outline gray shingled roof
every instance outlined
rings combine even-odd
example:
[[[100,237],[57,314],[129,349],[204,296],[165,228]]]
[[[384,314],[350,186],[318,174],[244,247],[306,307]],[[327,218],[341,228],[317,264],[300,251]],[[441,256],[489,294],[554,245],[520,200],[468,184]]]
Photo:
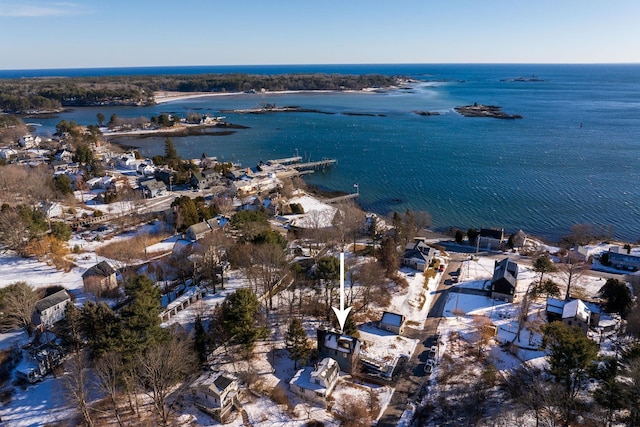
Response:
[[[70,296],[66,290],[61,290],[53,294],[38,301],[35,306],[36,310],[41,313],[45,310],[54,306],[66,300],[70,300]]]
[[[94,276],[108,277],[117,272],[105,261],[101,261],[101,262],[88,269],[82,276],[83,279],[87,277]]]

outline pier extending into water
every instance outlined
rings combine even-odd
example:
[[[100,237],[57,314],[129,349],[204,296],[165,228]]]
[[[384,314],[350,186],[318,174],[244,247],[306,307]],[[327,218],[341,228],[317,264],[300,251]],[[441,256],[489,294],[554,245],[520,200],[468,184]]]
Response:
[[[327,167],[337,163],[337,159],[324,159],[320,161],[294,164],[291,167],[297,170],[302,171],[300,170],[318,169]]]
[[[296,156],[294,157],[279,159],[268,160],[267,162],[273,164],[280,164],[284,165],[296,163],[300,162],[303,158],[300,156]]]
[[[349,194],[328,199],[323,200],[324,203],[329,204],[339,203],[340,202],[352,199],[355,199],[359,197],[359,193],[351,193],[353,194]]]

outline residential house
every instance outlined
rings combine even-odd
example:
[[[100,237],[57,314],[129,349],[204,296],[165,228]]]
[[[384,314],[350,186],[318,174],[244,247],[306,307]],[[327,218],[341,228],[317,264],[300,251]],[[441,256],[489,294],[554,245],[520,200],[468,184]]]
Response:
[[[59,321],[65,318],[65,309],[67,304],[71,302],[71,298],[66,290],[62,290],[40,300],[36,303],[34,312],[32,316],[32,324],[41,331],[52,326]]]
[[[566,303],[564,306],[562,316],[562,322],[569,326],[579,327],[585,335],[587,334],[590,323],[591,312],[584,302],[579,299],[575,299]]]
[[[342,334],[334,329],[327,329],[321,326],[317,330],[317,341],[319,356],[323,358],[329,357],[336,360],[341,370],[347,373],[353,373],[356,369],[359,357],[361,344],[357,338]]]
[[[636,271],[640,269],[640,256],[627,252],[627,250],[619,246],[612,246],[607,253],[610,265],[618,269],[626,270],[631,271]]]
[[[500,250],[504,241],[504,229],[481,228],[479,232],[478,239],[479,239],[478,246],[482,248],[486,248],[488,250]]]
[[[198,189],[200,190],[205,188],[206,186],[205,178],[203,177],[202,173],[198,171],[199,172],[193,172],[191,175],[189,183],[192,188]]]
[[[306,367],[298,371],[289,383],[291,391],[303,398],[321,403],[326,403],[326,399],[330,396],[339,378],[339,374],[340,368],[336,360],[327,357],[314,367]]]
[[[83,283],[85,290],[97,294],[117,288],[118,284],[117,285],[116,271],[105,261],[101,261],[101,262],[91,267],[82,275]]]
[[[162,182],[155,179],[155,178],[144,180],[139,181],[139,187],[142,191],[145,198],[152,198],[164,195],[167,191],[166,185]]]
[[[426,243],[424,238],[415,238],[413,242],[407,244],[401,261],[402,265],[407,266],[415,270],[421,271],[425,271],[433,261],[436,254],[436,250],[428,245]]]
[[[72,152],[68,150],[63,148],[64,149],[57,150],[55,154],[54,155],[55,160],[67,162],[66,163],[72,162],[73,158],[73,154]]]
[[[137,166],[137,172],[145,176],[153,176],[155,172],[156,168],[156,167],[151,164],[147,163],[142,163]]]
[[[19,141],[19,145],[24,148],[27,149],[37,148],[41,142],[41,138],[39,136],[35,137],[29,134],[20,137]]]
[[[134,153],[128,153],[121,156],[117,159],[117,165],[122,168],[132,170],[137,170],[138,162],[136,158]]]
[[[218,422],[225,423],[228,419],[233,408],[234,402],[238,393],[238,380],[226,372],[209,372],[204,374],[200,377],[192,384],[191,389],[195,400],[196,406],[214,417]]]
[[[42,210],[46,217],[50,219],[52,218],[61,217],[63,214],[63,206],[56,202],[50,203],[47,202],[42,204]]]
[[[188,228],[185,233],[185,239],[192,241],[196,241],[204,237],[208,233],[219,228],[219,224],[217,219],[209,219],[193,225]]]
[[[0,149],[0,159],[2,159],[9,163],[17,161],[18,157],[18,153],[15,149],[7,148],[2,148],[4,149]]]
[[[406,319],[404,315],[399,314],[386,311],[385,310],[379,323],[379,328],[393,333],[401,336],[404,332],[404,328]]]
[[[596,303],[584,301],[577,299],[569,301],[548,297],[546,304],[546,313],[548,322],[557,321],[561,321],[570,326],[577,326],[586,334],[589,327],[594,328],[600,327],[601,311],[599,305]]]
[[[506,258],[499,262],[495,261],[494,272],[491,282],[491,298],[498,299],[510,302],[513,302],[515,291],[517,285],[518,265],[508,258]]]

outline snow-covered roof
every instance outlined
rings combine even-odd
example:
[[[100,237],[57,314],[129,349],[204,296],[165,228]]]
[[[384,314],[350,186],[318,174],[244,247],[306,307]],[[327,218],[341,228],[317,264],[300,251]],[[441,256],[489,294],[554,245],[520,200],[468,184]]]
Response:
[[[546,310],[547,312],[559,315],[563,315],[563,310],[566,303],[566,301],[557,299],[556,298],[548,297],[547,299],[547,303]]]
[[[404,316],[403,316],[399,314],[385,311],[381,319],[381,323],[393,326],[401,327],[404,319]]]
[[[590,312],[587,306],[581,300],[577,299],[569,302],[565,304],[562,315],[562,319],[576,317],[586,322],[589,320]]]

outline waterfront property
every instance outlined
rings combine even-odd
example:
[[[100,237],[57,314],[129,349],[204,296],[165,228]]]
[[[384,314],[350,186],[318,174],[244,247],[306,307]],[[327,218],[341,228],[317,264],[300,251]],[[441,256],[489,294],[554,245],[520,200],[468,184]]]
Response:
[[[628,253],[625,249],[618,246],[614,246],[610,248],[608,254],[608,259],[610,264],[617,269],[621,269],[631,271],[636,271],[640,269],[640,256],[634,254]]]
[[[413,242],[406,244],[405,251],[401,260],[402,265],[407,266],[415,270],[424,271],[431,265],[436,254],[436,250],[428,245],[426,243],[426,239],[416,237]]]
[[[513,302],[515,291],[517,285],[518,269],[518,265],[507,257],[500,262],[496,261],[495,263],[493,276],[491,282],[491,298],[503,300],[509,302]]]

